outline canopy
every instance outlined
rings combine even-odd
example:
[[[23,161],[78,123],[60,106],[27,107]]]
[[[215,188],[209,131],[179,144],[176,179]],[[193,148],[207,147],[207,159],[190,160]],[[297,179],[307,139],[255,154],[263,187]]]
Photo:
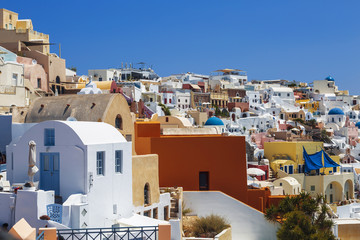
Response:
[[[247,171],[247,175],[252,176],[260,176],[265,175],[265,171],[262,170],[258,168],[248,168]]]
[[[330,158],[328,154],[323,150],[320,151],[314,154],[308,155],[304,147],[303,148],[303,156],[305,164],[305,171],[306,173],[311,171],[312,170],[316,170],[320,169],[324,167],[328,168],[329,167],[336,167],[341,166],[338,164]],[[322,156],[324,156],[324,165],[323,163]]]
[[[322,151],[316,153],[311,155],[307,154],[307,153],[304,147],[303,148],[303,156],[305,163],[305,172],[310,172],[311,170],[315,170],[320,169],[323,167],[322,162]]]
[[[217,70],[213,72],[221,72],[225,73],[234,72],[242,71],[243,70],[235,69],[219,69],[221,70]]]
[[[341,165],[338,164],[330,158],[328,154],[323,150],[322,150],[324,154],[324,167],[337,167]]]

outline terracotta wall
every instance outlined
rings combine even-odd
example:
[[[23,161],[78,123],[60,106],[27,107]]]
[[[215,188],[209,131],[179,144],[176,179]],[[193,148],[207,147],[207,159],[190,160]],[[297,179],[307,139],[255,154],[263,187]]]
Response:
[[[271,192],[269,188],[264,188],[260,189],[248,189],[247,191],[248,199],[247,204],[253,207],[262,212],[266,211],[265,210],[268,206],[268,199],[271,194]]]
[[[159,174],[160,186],[181,186],[185,190],[199,190],[199,172],[205,171],[209,171],[209,190],[219,190],[243,202],[247,202],[247,187],[245,138],[238,136],[216,136],[204,135],[196,136],[192,135],[184,136],[160,136],[160,123],[152,122],[137,122],[135,125],[135,146],[137,154],[144,154],[153,153],[159,155]]]

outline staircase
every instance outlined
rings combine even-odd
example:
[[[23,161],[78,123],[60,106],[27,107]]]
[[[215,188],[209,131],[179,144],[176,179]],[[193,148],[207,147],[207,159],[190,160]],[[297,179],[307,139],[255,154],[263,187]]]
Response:
[[[174,219],[175,218],[177,219],[178,218],[179,210],[179,200],[175,198],[171,198],[171,203],[170,214],[170,218]]]
[[[269,169],[269,179],[267,179],[272,181],[275,180],[275,175],[274,171],[270,168]]]
[[[147,119],[148,117],[150,119],[154,113],[150,108],[145,105],[144,106],[144,113]]]

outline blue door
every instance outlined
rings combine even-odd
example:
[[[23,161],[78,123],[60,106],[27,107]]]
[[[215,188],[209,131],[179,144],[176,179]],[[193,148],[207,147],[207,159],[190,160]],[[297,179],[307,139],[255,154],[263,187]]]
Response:
[[[59,153],[40,153],[40,188],[43,190],[53,190],[55,191],[55,195],[59,195],[59,184],[60,186],[59,179]]]
[[[289,165],[289,174],[293,174],[293,165]]]

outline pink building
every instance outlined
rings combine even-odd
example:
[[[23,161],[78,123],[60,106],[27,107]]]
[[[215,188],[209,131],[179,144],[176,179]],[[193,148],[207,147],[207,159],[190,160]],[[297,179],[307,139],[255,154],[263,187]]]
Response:
[[[39,64],[37,64],[36,60],[30,58],[17,56],[17,62],[23,64],[24,64],[24,78],[29,80],[32,85],[35,89],[40,89],[46,92],[50,91],[49,90],[47,75],[43,67]]]

